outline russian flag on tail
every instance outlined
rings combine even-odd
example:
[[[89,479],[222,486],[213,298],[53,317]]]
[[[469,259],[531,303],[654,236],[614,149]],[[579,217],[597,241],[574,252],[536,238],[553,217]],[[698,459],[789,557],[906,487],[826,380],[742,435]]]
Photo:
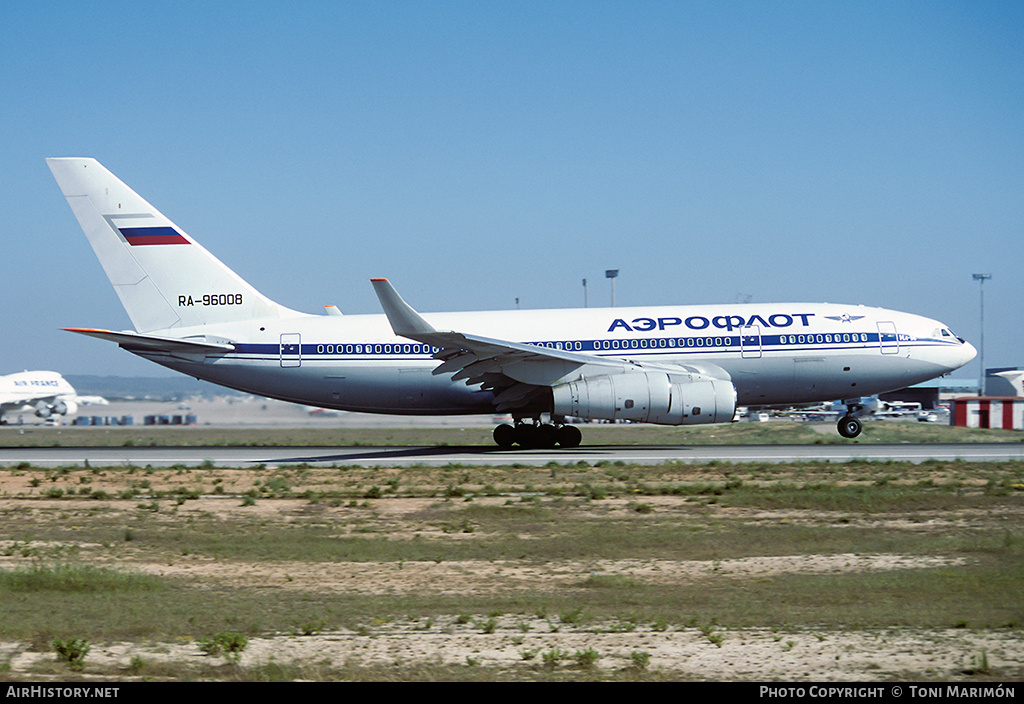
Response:
[[[168,226],[160,227],[118,227],[119,231],[130,246],[173,244],[189,244],[188,240],[172,227]]]

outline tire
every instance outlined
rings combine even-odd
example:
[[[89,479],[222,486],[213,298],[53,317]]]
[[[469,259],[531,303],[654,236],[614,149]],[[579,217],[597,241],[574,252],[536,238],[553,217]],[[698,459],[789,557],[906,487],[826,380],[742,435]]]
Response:
[[[845,416],[838,422],[838,432],[842,437],[850,439],[857,437],[862,432],[862,424],[857,418],[850,416]]]
[[[553,449],[557,443],[557,430],[555,426],[551,424],[546,423],[541,425],[537,429],[536,443],[538,447],[545,449]]]
[[[516,435],[515,430],[510,424],[502,424],[495,427],[492,435],[494,440],[497,445],[503,448],[509,448],[514,444]]]
[[[563,425],[557,429],[557,435],[558,445],[563,448],[570,448],[577,447],[581,444],[582,438],[582,433],[577,427],[569,425]]]
[[[522,448],[532,448],[537,446],[538,438],[538,430],[536,426],[526,423],[517,425],[514,429],[515,433],[515,442]]]

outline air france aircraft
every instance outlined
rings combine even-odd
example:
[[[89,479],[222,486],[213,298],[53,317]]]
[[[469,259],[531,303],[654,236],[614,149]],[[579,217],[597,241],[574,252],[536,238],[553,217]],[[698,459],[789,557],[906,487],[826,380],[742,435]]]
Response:
[[[3,423],[3,414],[28,411],[34,413],[37,417],[45,419],[77,412],[76,391],[59,373],[50,371],[25,371],[0,377],[0,423]]]
[[[292,311],[262,295],[93,158],[48,158],[51,171],[136,329],[66,328],[71,331],[117,343],[130,352],[179,372],[245,392],[328,409],[395,414],[510,414],[514,423],[499,425],[492,434],[500,447],[572,447],[581,443],[581,433],[567,418],[685,425],[732,422],[737,406],[791,405],[850,398],[849,410],[837,423],[840,434],[853,438],[861,432],[856,400],[944,375],[973,359],[976,350],[939,322],[915,315],[853,305],[782,303],[418,314],[387,279],[371,279],[385,315],[344,315],[331,305],[323,316]]]

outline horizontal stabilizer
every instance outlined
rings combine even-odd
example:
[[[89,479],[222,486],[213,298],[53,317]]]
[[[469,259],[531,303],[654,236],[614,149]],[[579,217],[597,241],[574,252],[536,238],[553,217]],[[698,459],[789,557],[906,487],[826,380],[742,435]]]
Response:
[[[204,338],[178,339],[137,333],[129,331],[118,332],[100,329],[64,328],[68,331],[114,342],[126,350],[152,351],[183,354],[210,354],[230,352],[235,349],[234,345],[227,343],[208,341]]]

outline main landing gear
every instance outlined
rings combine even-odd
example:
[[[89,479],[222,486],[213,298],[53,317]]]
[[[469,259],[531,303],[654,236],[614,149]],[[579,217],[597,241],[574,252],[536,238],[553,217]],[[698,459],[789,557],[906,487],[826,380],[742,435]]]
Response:
[[[524,449],[536,448],[547,449],[558,447],[564,448],[577,447],[581,443],[582,433],[577,427],[561,423],[542,423],[538,420],[525,422],[518,418],[514,425],[506,424],[498,425],[493,432],[493,437],[497,445],[503,448],[507,448],[517,445]]]

